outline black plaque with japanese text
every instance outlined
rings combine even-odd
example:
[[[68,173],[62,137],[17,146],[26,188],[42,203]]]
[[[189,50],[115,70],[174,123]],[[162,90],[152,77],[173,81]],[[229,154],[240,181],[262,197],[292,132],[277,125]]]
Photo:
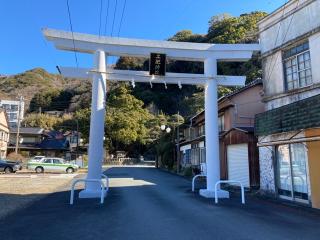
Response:
[[[152,53],[151,52],[150,57],[149,74],[152,75],[165,76],[166,68],[166,55],[164,54],[156,53]]]

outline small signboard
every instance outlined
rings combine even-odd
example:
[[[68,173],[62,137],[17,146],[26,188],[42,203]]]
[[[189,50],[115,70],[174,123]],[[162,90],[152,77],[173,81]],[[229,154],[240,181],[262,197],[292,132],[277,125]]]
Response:
[[[151,52],[150,57],[149,74],[152,75],[165,76],[166,68],[166,56],[165,54],[157,53],[152,53]]]

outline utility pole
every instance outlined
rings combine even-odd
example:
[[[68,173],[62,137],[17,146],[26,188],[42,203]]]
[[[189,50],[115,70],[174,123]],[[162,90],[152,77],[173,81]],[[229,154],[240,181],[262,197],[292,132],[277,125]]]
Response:
[[[180,132],[179,128],[180,122],[179,120],[180,114],[178,110],[178,118],[177,133],[177,154],[176,152],[177,160],[177,173],[181,172],[180,171],[180,144],[179,146],[180,140]]]
[[[20,127],[21,115],[21,109],[22,101],[24,100],[23,96],[20,96],[19,99],[18,112],[17,121],[18,119],[17,127],[16,142],[16,144],[15,153],[18,154],[19,142]]]
[[[79,149],[78,151],[79,147],[79,123],[77,118],[76,120],[76,128],[77,138],[76,153],[76,160],[77,160],[79,153]]]

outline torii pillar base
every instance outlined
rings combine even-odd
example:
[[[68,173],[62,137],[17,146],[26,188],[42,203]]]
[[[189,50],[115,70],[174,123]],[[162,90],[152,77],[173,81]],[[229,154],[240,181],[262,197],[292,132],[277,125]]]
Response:
[[[100,198],[101,196],[101,190],[92,190],[86,189],[79,192],[79,198]],[[104,197],[106,197],[106,191],[104,191]]]
[[[204,189],[200,189],[199,192],[200,196],[207,198],[215,198],[215,191],[213,190]],[[224,190],[219,189],[218,191],[217,189],[217,197],[220,198],[229,198],[229,192]]]

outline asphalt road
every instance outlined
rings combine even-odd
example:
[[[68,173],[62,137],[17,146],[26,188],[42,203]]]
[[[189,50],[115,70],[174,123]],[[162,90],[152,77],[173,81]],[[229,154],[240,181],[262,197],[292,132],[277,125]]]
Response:
[[[93,239],[97,240],[104,239],[128,239],[137,240],[144,239],[148,240],[159,239],[234,239],[238,240],[243,239],[288,239],[292,240],[297,239],[320,239],[320,214],[314,212],[282,205],[266,201],[249,199],[245,206],[240,205],[239,195],[215,205],[212,200],[204,199],[190,191],[190,181],[174,175],[151,168],[118,167],[109,169],[107,173],[111,179],[111,188],[104,205],[100,205],[98,199],[76,199],[74,206],[68,205],[69,192],[56,193],[38,201],[28,208],[20,210],[0,221],[0,239],[36,240],[59,239]]]

